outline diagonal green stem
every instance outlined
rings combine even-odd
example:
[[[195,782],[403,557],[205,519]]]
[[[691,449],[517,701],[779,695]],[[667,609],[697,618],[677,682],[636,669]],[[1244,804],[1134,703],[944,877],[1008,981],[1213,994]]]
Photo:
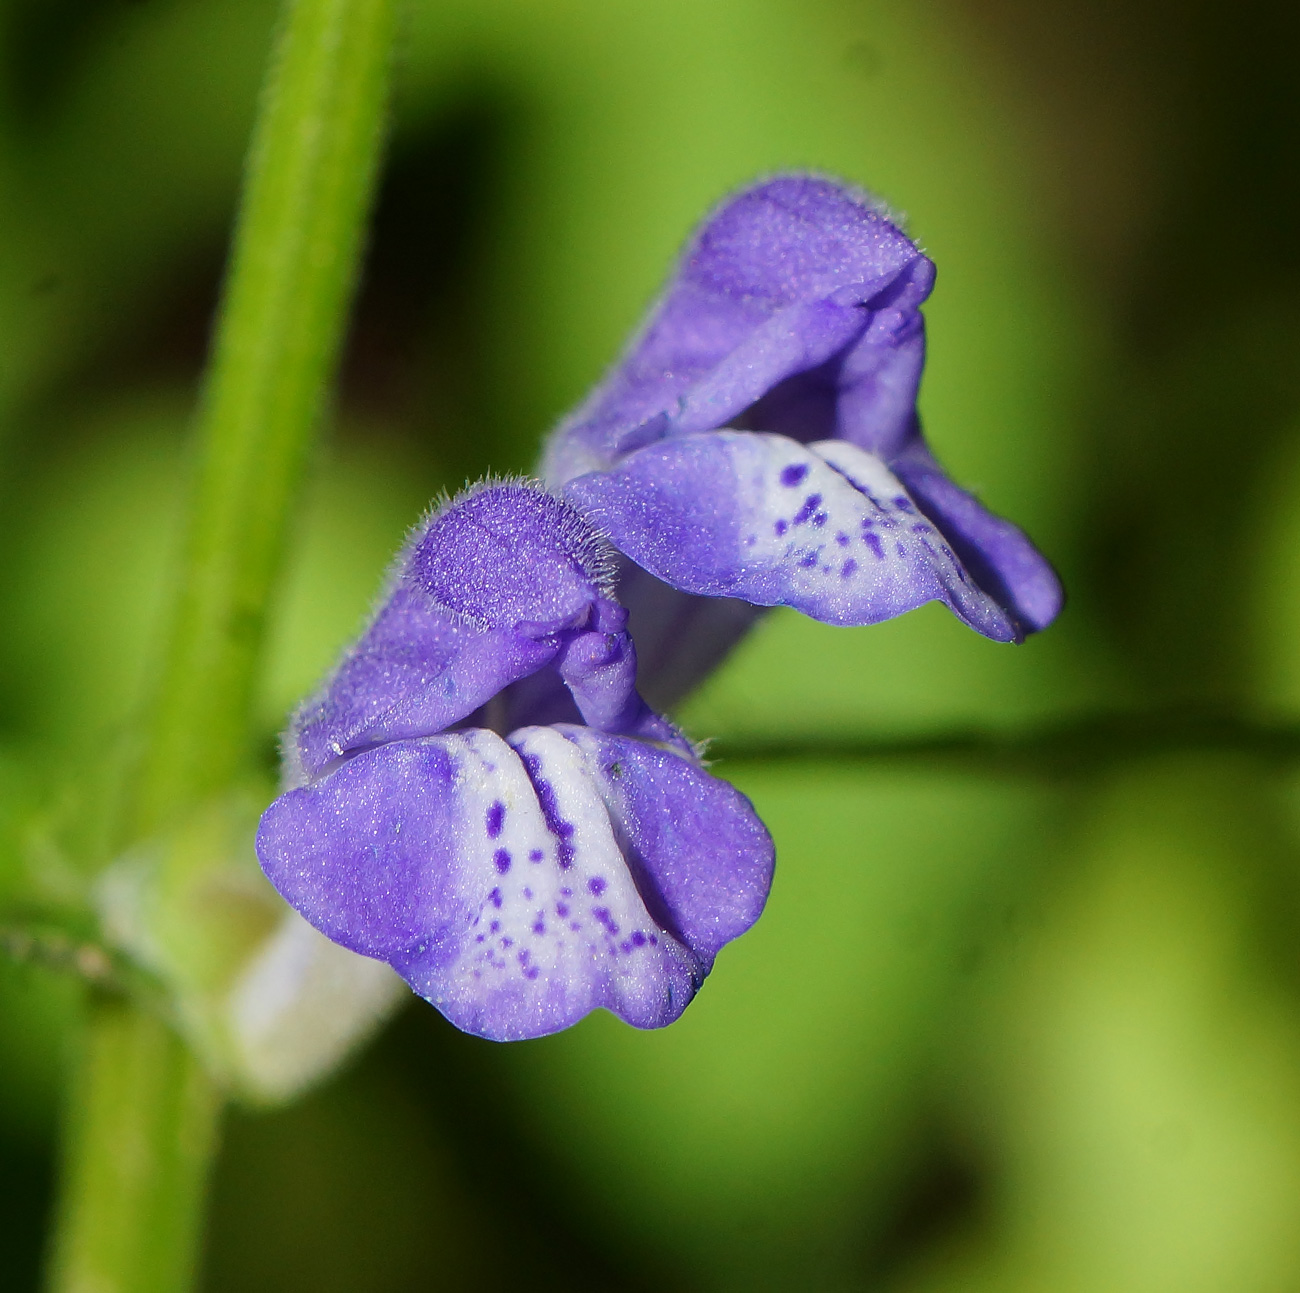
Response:
[[[186,551],[154,704],[122,816],[122,842],[150,835],[232,781],[248,752],[250,704],[270,597],[305,463],[340,347],[381,148],[397,0],[287,0],[251,146],[232,255],[199,417],[199,450]],[[182,1293],[194,1283],[208,1165],[215,1145],[221,1096],[184,1042],[160,1019],[130,999],[98,997],[90,1003],[80,1074],[74,1090],[49,1282],[52,1293]]]

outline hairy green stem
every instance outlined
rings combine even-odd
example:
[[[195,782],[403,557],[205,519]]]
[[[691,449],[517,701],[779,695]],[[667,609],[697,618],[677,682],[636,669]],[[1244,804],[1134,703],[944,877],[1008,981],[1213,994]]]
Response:
[[[231,782],[247,756],[251,699],[271,593],[307,457],[339,350],[380,153],[397,0],[287,0],[250,150],[244,191],[198,424],[198,455],[187,546],[154,702],[122,813],[123,843],[149,836]],[[128,998],[97,996],[91,1003],[81,1066],[72,1104],[49,1282],[52,1293],[182,1293],[193,1284],[209,1169],[222,1097],[187,1046],[160,1018]]]

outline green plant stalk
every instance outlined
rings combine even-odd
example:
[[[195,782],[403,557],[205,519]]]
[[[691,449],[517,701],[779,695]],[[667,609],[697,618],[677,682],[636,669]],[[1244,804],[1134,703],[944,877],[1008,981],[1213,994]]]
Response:
[[[52,1288],[78,1293],[184,1289],[193,1285],[208,1168],[215,1145],[220,1096],[195,1057],[162,1020],[122,996],[96,1001],[85,1037],[67,1132],[68,1161],[49,1283]]]
[[[155,697],[123,808],[120,837],[125,844],[151,835],[236,778],[248,755],[250,711],[268,606],[307,459],[337,360],[382,145],[397,0],[287,0],[250,148],[239,218],[198,419],[198,453],[187,546]],[[194,1284],[204,1202],[222,1097],[191,1051],[163,1020],[123,997],[91,1001],[79,1077],[74,1086],[48,1284],[53,1293],[182,1293]]]
[[[246,756],[251,700],[269,600],[306,459],[336,360],[356,271],[383,132],[396,0],[290,0],[250,151],[245,195],[199,421],[201,453],[182,583],[154,711],[128,817],[130,834],[146,836],[194,801],[228,783]]]

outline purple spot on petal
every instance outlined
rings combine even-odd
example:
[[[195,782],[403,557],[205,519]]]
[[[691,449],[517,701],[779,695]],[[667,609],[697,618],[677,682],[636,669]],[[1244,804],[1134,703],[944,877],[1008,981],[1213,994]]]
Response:
[[[569,914],[569,906],[565,903],[561,902],[556,904],[556,912],[559,917],[566,918]]]
[[[493,860],[496,868],[499,873],[504,874],[509,871],[511,864],[511,854],[506,848],[500,848],[495,851]]]
[[[807,464],[799,463],[789,465],[782,470],[779,478],[782,485],[788,487],[795,487],[805,478],[809,469]]]
[[[607,930],[610,935],[615,935],[619,934],[619,928],[607,907],[593,907],[592,912],[593,917]]]
[[[930,525],[923,523],[917,523],[911,527],[914,532],[922,534],[931,532],[932,528]]]
[[[818,510],[822,501],[822,496],[816,492],[806,497],[802,506],[792,520],[792,524],[797,526],[808,522]]]
[[[774,524],[774,532],[779,537],[784,535],[788,529],[788,523],[783,519],[778,519]]]
[[[601,877],[592,877],[588,882],[588,890],[595,896],[599,897],[605,890],[607,886],[607,881]]]
[[[850,540],[849,536],[843,532],[839,532],[836,536],[836,542],[841,546],[846,546],[849,544]]]
[[[883,560],[885,555],[880,537],[874,533],[869,533],[864,536],[864,540],[871,550],[877,560]]]
[[[805,568],[811,568],[817,565],[818,559],[818,552],[810,552],[803,557],[799,562],[800,567]]]
[[[849,558],[843,564],[840,571],[841,577],[847,579],[851,577],[857,569],[858,563],[854,558]]]
[[[558,803],[553,786],[540,775],[540,759],[534,755],[524,755],[523,761],[533,783],[547,827],[557,839],[557,860],[561,869],[567,869],[572,865],[574,850],[570,839],[575,829],[574,825],[560,818]]]
[[[499,888],[494,888],[489,895],[489,899],[493,906],[499,909],[502,905],[502,895]]]
[[[819,511],[813,518],[813,522],[814,526],[819,527],[824,526],[828,518],[828,514],[824,511]]]
[[[899,495],[892,500],[894,505],[900,510],[909,513],[915,510],[910,500],[905,495]]]
[[[489,932],[494,934],[500,931],[500,920],[494,920],[490,923]]]
[[[538,967],[534,966],[529,966],[524,971],[524,976],[529,980],[534,980],[538,978],[540,971]]]
[[[533,896],[532,888],[525,887],[523,892],[525,898],[531,900]]]
[[[493,802],[486,811],[486,826],[487,834],[490,839],[495,839],[500,836],[503,826],[505,814],[505,805],[499,800]]]
[[[638,930],[633,933],[631,937],[631,941],[633,945],[638,947],[643,946],[646,942],[646,936],[643,932]]]
[[[514,940],[507,935],[500,940],[501,947],[508,949],[514,945]]]
[[[906,546],[900,541],[895,544],[898,557],[906,557]]]
[[[542,849],[532,849],[529,854],[529,862],[538,863],[542,861],[544,856]]]
[[[480,934],[475,937],[476,944],[482,944],[485,940],[485,935]]]
[[[537,935],[545,935],[546,929],[544,921],[540,917],[536,919],[531,927],[533,933]]]

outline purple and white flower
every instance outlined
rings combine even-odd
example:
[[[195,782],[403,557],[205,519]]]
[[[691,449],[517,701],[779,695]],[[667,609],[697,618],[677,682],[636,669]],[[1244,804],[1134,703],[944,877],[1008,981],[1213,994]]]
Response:
[[[374,620],[322,691],[299,710],[285,739],[290,788],[266,810],[258,835],[258,854],[271,883],[310,923],[346,948],[386,961],[461,1029],[499,1040],[532,1037],[565,1028],[599,1006],[642,1028],[668,1024],[688,1005],[721,947],[756,921],[771,885],[772,840],[744,796],[706,771],[681,733],[647,706],[635,690],[636,658],[622,608],[612,598],[610,553],[593,528],[562,500],[526,482],[504,482],[473,489],[422,526],[399,561],[389,594]]]
[[[829,179],[797,174],[760,183],[723,204],[699,230],[645,328],[623,359],[550,440],[543,469],[547,481],[596,522],[637,566],[682,593],[737,599],[760,606],[789,605],[829,624],[856,625],[880,622],[935,599],[990,639],[1013,642],[1048,625],[1060,609],[1063,595],[1055,573],[1024,535],[949,480],[924,442],[915,406],[925,350],[921,305],[934,285],[934,265],[868,195]]]

